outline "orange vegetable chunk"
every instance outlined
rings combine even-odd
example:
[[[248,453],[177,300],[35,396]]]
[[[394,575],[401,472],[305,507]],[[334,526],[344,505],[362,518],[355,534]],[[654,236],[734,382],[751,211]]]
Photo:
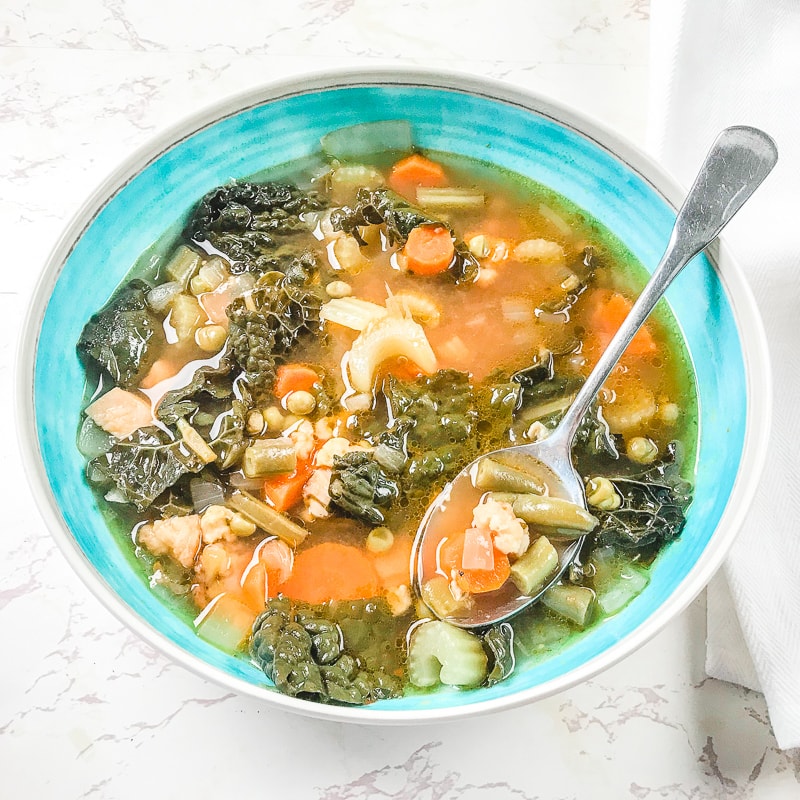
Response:
[[[325,542],[305,550],[297,555],[291,577],[279,587],[279,591],[289,598],[315,604],[333,600],[351,600],[372,598],[380,594],[380,582],[372,561],[361,548],[333,542]]]
[[[438,187],[445,186],[448,181],[442,165],[418,154],[414,154],[396,163],[392,168],[389,179],[389,186],[395,191],[411,199],[415,199],[415,190],[419,187]]]
[[[411,231],[404,247],[403,252],[406,257],[408,270],[416,275],[427,276],[435,275],[445,271],[452,262],[455,251],[454,243],[450,232],[446,227],[439,225],[421,225]]]
[[[465,540],[465,533],[461,533],[452,537],[448,537],[440,549],[439,555],[441,567],[449,578],[454,569],[456,582],[464,591],[475,594],[493,591],[500,588],[506,581],[510,574],[510,563],[507,555],[494,548],[493,552],[494,564],[493,569],[465,569],[463,563]]]
[[[273,391],[276,397],[282,399],[292,392],[301,391],[310,391],[319,380],[318,374],[311,368],[301,364],[288,364],[279,367],[276,374],[276,378]]]

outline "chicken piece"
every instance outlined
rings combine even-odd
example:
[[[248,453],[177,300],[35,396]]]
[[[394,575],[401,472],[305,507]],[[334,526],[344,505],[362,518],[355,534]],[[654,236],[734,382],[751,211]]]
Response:
[[[124,390],[119,387],[115,387],[87,407],[85,412],[98,426],[118,439],[126,438],[140,428],[153,424],[153,415],[150,403],[147,399],[135,393]]]
[[[495,547],[505,554],[520,557],[526,552],[530,544],[530,536],[525,522],[516,517],[512,507],[509,503],[488,499],[483,503],[479,504],[473,511],[473,527],[490,533]]]
[[[177,516],[148,523],[139,528],[137,536],[138,543],[155,555],[168,555],[184,567],[188,568],[192,566],[200,548],[202,533],[199,515],[194,514],[186,516]]]
[[[329,492],[332,470],[327,467],[320,467],[313,472],[303,488],[303,497],[310,516],[315,519],[320,519],[329,516],[329,507],[331,500]]]
[[[200,519],[203,543],[208,544],[222,540],[232,541],[239,537],[246,537],[251,535],[255,532],[256,526],[242,515],[224,506],[218,505],[211,505],[203,513]]]

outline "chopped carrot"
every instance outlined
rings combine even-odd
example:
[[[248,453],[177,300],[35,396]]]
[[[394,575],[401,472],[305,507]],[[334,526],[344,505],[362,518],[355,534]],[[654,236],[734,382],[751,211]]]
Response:
[[[418,154],[414,154],[397,162],[393,167],[389,179],[389,186],[399,193],[415,200],[416,188],[421,187],[439,187],[447,185],[447,177],[442,166],[438,163],[424,157]]]
[[[607,289],[596,289],[591,298],[591,305],[589,311],[589,334],[596,344],[599,352],[603,352],[630,312],[633,305],[623,294]],[[646,356],[655,353],[658,349],[655,339],[647,326],[643,326],[637,333],[626,350],[626,354],[632,356]]]
[[[301,500],[303,489],[312,472],[313,454],[307,460],[298,460],[295,471],[288,475],[272,478],[265,481],[263,490],[265,498],[276,510],[283,513],[289,510]]]
[[[310,391],[319,380],[319,375],[311,368],[301,364],[288,364],[279,367],[276,374],[276,378],[273,390],[276,397],[282,399],[292,392],[299,391]]]
[[[463,562],[465,539],[465,534],[461,533],[446,540],[440,549],[439,555],[440,565],[449,577],[455,569],[455,581],[463,591],[476,594],[493,591],[500,588],[508,580],[510,573],[510,563],[507,555],[495,548],[493,552],[494,566],[491,570],[464,569]]]
[[[374,567],[382,586],[387,589],[393,589],[402,584],[409,584],[411,577],[411,556],[413,541],[411,536],[405,535],[399,535],[394,538],[392,546],[385,552],[370,554]]]
[[[241,582],[242,589],[240,597],[243,603],[254,610],[259,613],[265,609],[266,603],[268,581],[266,568],[263,563],[259,562],[250,567],[243,576]]]
[[[365,599],[377,596],[380,592],[380,582],[372,562],[364,550],[353,546],[332,542],[325,542],[305,550],[296,557],[291,577],[279,587],[279,591],[289,598],[315,604],[333,600],[348,600]]]
[[[414,274],[426,276],[435,275],[445,271],[450,265],[453,259],[455,249],[451,233],[447,228],[441,225],[422,225],[413,229],[410,233],[403,249],[403,253],[407,260],[407,268]]]
[[[415,380],[427,374],[414,362],[410,359],[403,357],[390,359],[383,363],[380,370],[382,374],[392,375],[401,380],[407,381]]]
[[[465,531],[464,546],[462,557],[462,565],[464,569],[485,571],[494,569],[494,548],[491,533],[486,530],[475,528],[469,528]]]

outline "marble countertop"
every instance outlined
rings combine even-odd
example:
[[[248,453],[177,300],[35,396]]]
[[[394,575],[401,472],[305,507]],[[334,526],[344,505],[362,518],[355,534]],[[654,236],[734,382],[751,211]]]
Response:
[[[800,795],[800,751],[778,751],[761,695],[704,677],[705,615],[702,597],[647,645],[622,663],[580,686],[531,706],[469,721],[416,728],[372,728],[321,722],[277,712],[199,679],[138,640],[107,612],[73,574],[38,517],[12,448],[0,467],[5,518],[0,563],[0,630],[3,644],[0,698],[0,796],[26,798],[232,797],[236,792],[318,800],[532,798],[788,798]],[[2,414],[12,415],[14,342],[41,266],[59,233],[97,183],[128,153],[188,113],[227,94],[288,75],[332,67],[385,64],[441,66],[499,78],[574,104],[642,144],[648,122],[648,0],[439,0],[435,2],[368,0],[303,0],[282,4],[230,0],[220,7],[148,0],[5,0],[0,9],[0,220],[5,282],[0,290]]]

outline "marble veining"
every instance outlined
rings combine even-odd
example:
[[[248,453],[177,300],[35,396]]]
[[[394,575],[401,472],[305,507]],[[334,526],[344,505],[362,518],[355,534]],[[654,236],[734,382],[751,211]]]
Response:
[[[0,463],[3,515],[0,567],[0,632],[2,639],[0,706],[1,796],[42,798],[229,797],[236,793],[323,800],[538,798],[771,798],[793,798],[800,794],[800,751],[780,752],[772,736],[762,696],[751,691],[705,678],[703,673],[704,613],[702,597],[643,649],[593,680],[534,705],[483,718],[419,728],[371,728],[316,721],[272,710],[210,684],[170,662],[116,622],[74,575],[36,513],[12,446]],[[14,341],[39,270],[64,225],[101,179],[129,152],[195,108],[262,82],[329,67],[399,63],[441,66],[496,77],[573,103],[639,142],[646,129],[648,0],[521,0],[420,2],[369,0],[306,0],[280,5],[231,0],[220,7],[133,0],[7,0],[0,8],[0,220],[5,280],[0,292],[0,415],[11,417]]]

